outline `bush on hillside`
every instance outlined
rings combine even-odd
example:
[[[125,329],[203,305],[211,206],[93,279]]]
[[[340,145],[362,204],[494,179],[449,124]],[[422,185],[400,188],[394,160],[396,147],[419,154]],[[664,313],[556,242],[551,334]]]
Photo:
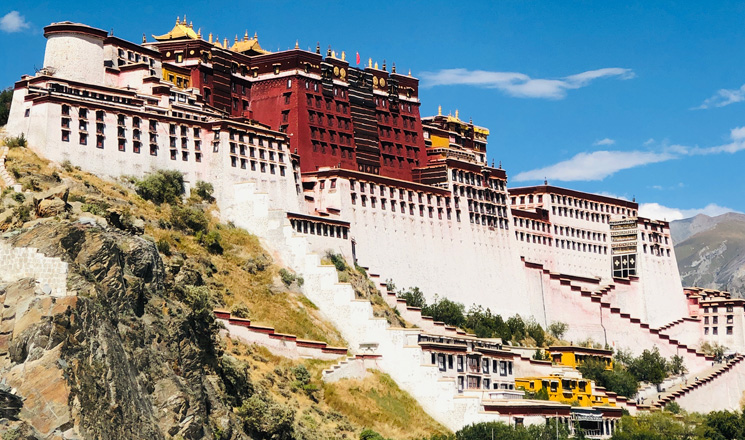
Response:
[[[212,230],[206,233],[202,231],[197,232],[196,237],[199,243],[205,247],[209,253],[219,255],[223,253],[224,249],[222,242],[222,238],[218,231]]]
[[[212,184],[204,181],[198,180],[196,183],[194,188],[192,188],[191,192],[202,200],[210,203],[215,200],[213,196],[214,188]]]
[[[406,292],[402,291],[398,293],[397,297],[406,301],[407,306],[414,307],[422,308],[426,305],[426,301],[423,293],[418,287],[409,288]],[[394,287],[395,290],[395,284]]]
[[[181,207],[183,206],[174,205],[171,211],[170,222],[174,228],[190,233],[194,235],[200,232],[204,233],[207,231],[209,224],[206,214],[199,208],[191,206]]]
[[[140,180],[136,181],[135,186],[137,194],[146,200],[150,200],[157,205],[164,203],[173,204],[178,204],[185,192],[183,174],[177,171],[159,170]]]
[[[24,134],[22,132],[20,136],[6,138],[5,144],[8,148],[12,148],[27,147],[27,141]],[[17,178],[19,176],[14,176]]]

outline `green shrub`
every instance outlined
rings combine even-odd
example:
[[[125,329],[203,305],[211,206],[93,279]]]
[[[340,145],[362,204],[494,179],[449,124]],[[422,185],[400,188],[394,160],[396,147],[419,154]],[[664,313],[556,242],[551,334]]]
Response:
[[[162,238],[157,241],[156,246],[158,250],[158,251],[167,256],[171,256],[171,253],[170,244],[166,239]]]
[[[23,223],[30,220],[30,214],[31,210],[28,205],[19,205],[14,208],[14,214],[17,220]]]
[[[200,208],[189,206],[184,207],[177,205],[173,205],[171,211],[170,222],[174,228],[193,234],[197,234],[199,232],[206,232],[208,228],[209,222],[205,213]]]
[[[23,203],[26,199],[25,195],[22,193],[18,192],[14,192],[11,198],[18,203]]]
[[[110,204],[104,201],[92,201],[94,202],[83,203],[81,206],[81,211],[88,212],[94,215],[103,216],[107,213],[105,212],[110,208]]]
[[[426,306],[426,301],[423,292],[417,287],[411,287],[406,292],[400,291],[397,298],[405,299],[407,306],[414,307],[422,308]]]
[[[5,141],[5,145],[9,148],[13,148],[26,147],[27,145],[27,141],[24,134],[22,132],[20,136],[19,136],[7,138]]]
[[[177,171],[158,170],[135,183],[136,193],[146,200],[149,200],[158,205],[163,203],[176,204],[180,201],[184,193],[184,185],[183,174]]]
[[[214,189],[213,184],[199,180],[196,183],[194,188],[190,192],[206,202],[210,202],[214,201],[213,192],[214,194]]]
[[[293,423],[295,414],[293,409],[283,404],[273,401],[269,396],[256,393],[244,401],[237,411],[237,415],[242,419],[247,432],[254,438],[258,438],[278,440],[289,440],[293,438]]]
[[[335,267],[337,271],[342,272],[348,269],[346,262],[341,254],[337,254],[330,250],[327,250],[325,256]]]
[[[296,278],[295,275],[290,272],[284,268],[279,269],[279,274],[282,281],[285,286],[288,287],[294,282]]]
[[[563,322],[555,321],[548,326],[548,331],[551,335],[557,339],[562,339],[564,335],[568,329],[568,324]]]
[[[296,278],[296,283],[298,287],[302,287],[304,283],[304,279],[301,275],[297,275]]]
[[[244,269],[251,274],[255,274],[262,271],[266,270],[272,263],[272,258],[268,255],[262,253],[258,255],[250,258],[245,262]]]
[[[231,312],[231,316],[234,316],[240,318],[248,319],[250,316],[250,311],[248,307],[244,304],[242,303],[238,303],[240,304],[235,304],[231,309],[230,314]]]
[[[218,231],[212,230],[206,233],[201,231],[197,232],[197,238],[200,244],[201,244],[212,254],[222,254],[224,250],[222,243],[222,238]]]
[[[9,87],[1,92],[0,93],[0,126],[6,125],[8,120],[13,93],[13,87]]]

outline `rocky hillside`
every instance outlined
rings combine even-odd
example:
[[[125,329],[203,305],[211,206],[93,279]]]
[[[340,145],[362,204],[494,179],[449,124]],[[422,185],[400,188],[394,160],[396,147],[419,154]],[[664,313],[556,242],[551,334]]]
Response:
[[[155,204],[135,194],[132,179],[119,182],[105,180],[71,167],[46,162],[24,148],[12,148],[6,165],[24,192],[3,189],[0,199],[0,248],[36,248],[47,257],[55,257],[68,264],[66,295],[51,295],[47,286],[30,277],[0,279],[0,432],[2,439],[245,439],[254,438],[295,439],[358,438],[363,429],[371,428],[390,438],[421,438],[445,431],[385,375],[374,374],[363,380],[322,384],[319,373],[333,361],[291,360],[271,355],[265,348],[222,338],[212,312],[216,306],[251,315],[251,319],[303,337],[344,345],[342,337],[298,290],[296,281],[285,283],[282,269],[254,236],[229,225],[219,224],[210,213],[217,208],[204,197],[179,198],[171,203]],[[361,403],[355,407],[346,404],[353,400]]]
[[[714,217],[700,214],[692,218],[671,222],[671,228],[679,268],[684,286],[694,286],[731,291],[734,296],[745,297],[745,215],[736,213],[729,213]]]

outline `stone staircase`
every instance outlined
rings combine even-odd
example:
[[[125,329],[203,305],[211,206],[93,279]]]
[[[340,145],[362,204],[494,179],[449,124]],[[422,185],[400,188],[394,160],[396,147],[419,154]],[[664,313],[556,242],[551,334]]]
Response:
[[[6,145],[0,148],[0,184],[5,188],[15,187],[16,183],[12,176],[8,172],[5,166],[5,162],[9,149]]]
[[[707,370],[698,373],[698,379],[690,380],[686,382],[682,383],[660,393],[657,399],[652,400],[649,404],[650,407],[660,409],[669,403],[698,390],[704,390],[705,387],[717,379],[724,376],[736,367],[742,365],[745,355],[739,354],[732,359],[722,364],[716,364]]]
[[[566,292],[577,293],[576,297],[583,299],[586,306],[588,305],[587,300],[599,307],[606,327],[621,329],[628,333],[634,333],[626,336],[628,340],[636,339],[635,348],[639,351],[645,348],[659,347],[663,356],[668,357],[678,354],[684,358],[687,368],[694,373],[706,369],[706,366],[714,359],[690,346],[659,330],[621,310],[621,308],[611,303],[608,294],[615,289],[615,285],[599,287],[597,291],[590,290],[574,282],[570,277],[552,273],[545,269],[540,264],[525,262],[526,266],[533,269],[541,270],[553,286]],[[672,328],[676,325],[671,323],[666,328]],[[690,319],[683,318],[680,322],[685,322]]]

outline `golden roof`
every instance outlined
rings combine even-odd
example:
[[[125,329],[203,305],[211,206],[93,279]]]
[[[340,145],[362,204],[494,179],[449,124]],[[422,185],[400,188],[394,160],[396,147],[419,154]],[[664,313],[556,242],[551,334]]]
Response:
[[[187,24],[185,16],[183,22],[177,17],[176,23],[174,27],[171,31],[166,34],[158,36],[153,35],[153,38],[157,41],[162,41],[184,39],[201,39],[201,37],[193,30],[193,26],[191,24]]]
[[[270,52],[261,48],[258,42],[258,37],[255,32],[254,38],[249,39],[247,30],[242,40],[240,40],[236,37],[235,41],[232,47],[230,47],[230,50],[238,53],[255,52],[259,54],[265,54]]]

